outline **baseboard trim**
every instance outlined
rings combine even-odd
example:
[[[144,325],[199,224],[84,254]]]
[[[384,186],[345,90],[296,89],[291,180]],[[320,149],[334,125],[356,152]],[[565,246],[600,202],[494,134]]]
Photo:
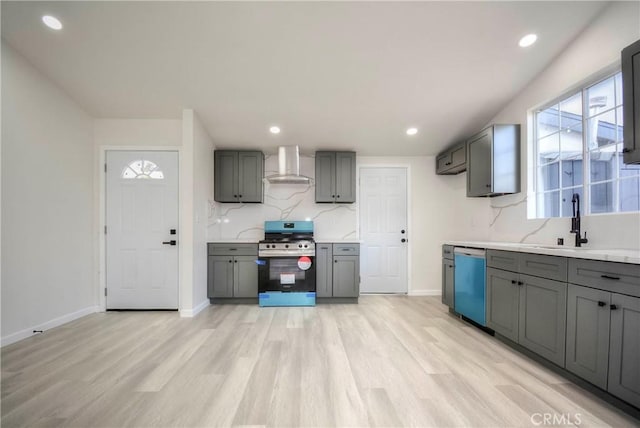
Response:
[[[0,339],[0,347],[3,347],[25,339],[34,335],[34,330],[38,330],[45,331],[54,328],[90,314],[95,313],[100,311],[99,306],[91,306],[62,316],[46,322],[8,335]]]
[[[417,290],[413,291],[411,291],[407,294],[410,296],[441,296],[441,290]]]
[[[203,310],[210,305],[210,303],[208,299],[206,299],[196,306],[195,308],[191,309],[184,309],[180,310],[180,317],[191,318],[189,317],[194,317]]]

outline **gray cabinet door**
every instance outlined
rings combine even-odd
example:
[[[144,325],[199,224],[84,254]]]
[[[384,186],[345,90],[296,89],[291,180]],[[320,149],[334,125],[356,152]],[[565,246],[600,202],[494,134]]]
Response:
[[[220,298],[233,297],[233,257],[229,256],[208,256],[208,297],[213,298]]]
[[[264,164],[264,156],[262,152],[256,151],[249,151],[245,152],[241,151],[238,154],[238,200],[242,202],[248,202],[259,203],[263,202],[263,186]]]
[[[316,255],[315,259],[316,265],[316,297],[332,297],[333,293],[332,288],[332,284],[333,280],[332,275],[333,268],[332,263],[333,258],[332,253],[332,244],[316,244]]]
[[[624,111],[623,109],[624,121],[624,152],[623,159],[625,164],[640,163],[640,40],[622,50],[623,99]]]
[[[315,165],[315,202],[334,202],[336,185],[335,181],[336,177],[335,166],[335,152],[320,152],[316,152]]]
[[[466,152],[467,148],[465,143],[459,146],[452,149],[451,154],[451,158],[450,163],[451,161],[450,169],[461,170],[461,166],[466,168]]]
[[[442,268],[442,302],[452,308],[454,308],[454,263],[452,259],[443,259]]]
[[[437,174],[441,174],[445,172],[450,168],[452,155],[451,151],[447,151],[437,156],[436,161],[436,172]]]
[[[567,291],[567,284],[561,282],[520,274],[519,336],[517,341],[523,346],[558,365],[564,368],[565,362],[566,315]]]
[[[610,393],[635,406],[640,408],[640,298],[633,297],[612,293],[611,304],[611,323],[608,389]]]
[[[467,177],[467,196],[472,197],[485,195],[492,193],[492,128],[488,128],[470,139],[468,142]]]
[[[516,273],[493,268],[487,268],[486,298],[487,300],[487,326],[496,332],[506,337],[515,342],[518,342],[519,304],[520,304],[519,295],[520,290],[518,285],[519,275]]]
[[[611,293],[581,286],[568,284],[567,314],[566,368],[566,369],[586,380],[603,389],[607,388],[607,380],[609,349],[610,307]]]
[[[359,256],[333,256],[333,297],[359,297]]]
[[[258,298],[258,267],[255,256],[235,256],[233,266],[233,297],[240,298]]]
[[[214,200],[218,202],[237,202],[238,186],[237,178],[238,174],[237,167],[238,151],[218,150],[214,152]]]
[[[336,187],[336,197],[335,202],[342,203],[354,203],[356,200],[355,182],[356,178],[356,156],[354,152],[337,152],[335,157],[336,181],[335,179]]]

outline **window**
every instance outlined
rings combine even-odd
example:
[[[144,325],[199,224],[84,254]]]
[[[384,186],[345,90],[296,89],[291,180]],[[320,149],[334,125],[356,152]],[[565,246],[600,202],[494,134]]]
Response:
[[[535,196],[536,216],[540,218],[573,216],[572,196],[575,192],[580,195],[582,213],[589,214],[634,211],[640,211],[640,165],[623,165],[622,158],[623,125],[622,110],[622,85],[621,72],[571,93],[535,112]]]
[[[130,163],[124,170],[122,174],[122,178],[127,179],[164,179],[163,173],[156,164],[150,161],[146,160],[137,160]]]

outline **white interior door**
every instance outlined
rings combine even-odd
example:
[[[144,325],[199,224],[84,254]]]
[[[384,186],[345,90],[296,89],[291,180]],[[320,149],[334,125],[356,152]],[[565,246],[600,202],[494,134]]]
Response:
[[[361,250],[361,293],[408,293],[407,269],[407,247],[408,243],[407,216],[407,168],[378,167],[366,168],[360,169],[360,224]]]
[[[107,291],[106,309],[178,309],[178,245],[172,245],[171,241],[178,241],[178,153],[167,151],[106,151],[107,170],[106,175],[106,282]]]

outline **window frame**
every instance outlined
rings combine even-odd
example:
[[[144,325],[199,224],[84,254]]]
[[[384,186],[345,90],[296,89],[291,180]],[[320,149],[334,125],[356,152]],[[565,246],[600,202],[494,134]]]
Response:
[[[563,191],[574,189],[582,189],[581,206],[581,211],[583,215],[595,216],[617,214],[636,213],[640,211],[620,211],[620,181],[632,179],[632,177],[624,178],[620,176],[620,165],[621,159],[617,160],[615,174],[612,178],[592,183],[591,172],[591,151],[588,146],[589,136],[589,120],[601,114],[612,113],[617,115],[619,109],[624,108],[622,100],[617,98],[619,92],[616,87],[619,80],[615,77],[622,72],[620,64],[616,64],[587,79],[567,90],[558,96],[530,110],[532,130],[531,134],[532,142],[531,149],[532,160],[529,164],[530,172],[529,176],[532,181],[530,188],[532,193],[532,203],[528,204],[532,209],[529,210],[530,218],[540,219],[561,218],[569,218],[563,215],[562,197]],[[562,143],[560,138],[563,130],[561,121],[560,104],[579,94],[581,98],[581,128],[582,184],[577,186],[569,186],[563,187],[562,160]],[[588,90],[610,78],[614,78],[614,92],[615,96],[613,106],[604,111],[591,115],[590,116],[588,102],[586,102]],[[613,190],[612,211],[591,213],[591,190],[592,184],[604,184],[607,183],[615,183]],[[540,139],[558,134],[559,141],[558,160],[547,163],[540,163],[539,147]],[[539,139],[539,132],[538,115],[557,104],[558,106],[558,130],[543,136]],[[541,181],[539,177],[540,168],[545,165],[551,165],[557,162],[559,171],[558,186],[551,190],[540,190]],[[544,212],[540,213],[541,195],[550,194],[558,191],[558,216],[547,216]],[[617,154],[617,145],[623,142],[616,139],[614,143],[602,147],[613,147]],[[616,116],[616,126],[619,122]]]

